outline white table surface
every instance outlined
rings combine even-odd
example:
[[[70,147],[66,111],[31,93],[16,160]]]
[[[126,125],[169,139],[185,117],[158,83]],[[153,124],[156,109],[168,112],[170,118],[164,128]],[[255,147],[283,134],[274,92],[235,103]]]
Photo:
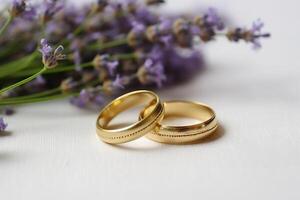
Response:
[[[211,105],[216,111],[222,128],[217,137],[192,145],[182,146],[158,144],[143,138],[125,145],[112,146],[99,141],[95,133],[95,122],[97,113],[81,111],[62,101],[19,107],[15,116],[6,117],[11,135],[0,137],[0,199],[6,200],[35,199],[49,200],[54,199],[203,199],[250,199],[283,199],[296,200],[300,198],[300,131],[299,127],[300,113],[300,65],[299,48],[300,42],[299,1],[293,0],[280,1],[264,0],[240,1],[236,0],[212,1],[202,1],[223,10],[234,19],[237,24],[250,24],[252,20],[261,17],[266,23],[266,29],[272,31],[272,38],[263,42],[263,50],[256,52],[252,51],[250,46],[242,44],[231,44],[221,39],[204,47],[208,68],[190,83],[158,92],[163,100],[172,99],[181,99],[201,101]],[[194,0],[169,0],[168,9],[179,10],[196,9],[198,5],[204,5]]]

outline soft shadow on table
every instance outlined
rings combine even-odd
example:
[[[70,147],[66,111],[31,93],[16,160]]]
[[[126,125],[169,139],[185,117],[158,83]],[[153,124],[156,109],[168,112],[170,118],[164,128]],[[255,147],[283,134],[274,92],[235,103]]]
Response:
[[[4,166],[4,165],[8,165],[15,164],[16,162],[18,163],[19,161],[24,159],[23,154],[22,156],[17,154],[16,152],[10,151],[2,151],[1,149],[0,154],[0,168]]]
[[[215,142],[216,141],[221,139],[225,134],[225,128],[220,123],[216,131],[211,135],[205,138],[195,141],[187,143],[181,144],[165,144],[161,143],[151,142],[151,146],[148,146],[142,147],[139,145],[135,144],[135,142],[136,141],[123,144],[116,144],[118,145],[110,144],[106,144],[108,145],[118,149],[130,151],[138,151],[142,152],[149,151],[159,151],[167,149],[169,149],[180,146],[188,146],[186,147],[193,145],[193,146],[198,145]],[[112,129],[120,128],[128,125],[130,123],[120,123],[108,126]]]

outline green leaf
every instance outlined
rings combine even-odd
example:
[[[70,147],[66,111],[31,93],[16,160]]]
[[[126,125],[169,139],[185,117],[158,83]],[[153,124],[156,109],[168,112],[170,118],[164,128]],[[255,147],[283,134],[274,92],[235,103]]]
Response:
[[[22,57],[22,58],[15,61],[10,62],[1,66],[0,67],[0,78],[2,78],[11,74],[15,73],[24,69],[30,66],[31,62],[38,56],[38,53],[37,52],[33,52],[32,54]]]

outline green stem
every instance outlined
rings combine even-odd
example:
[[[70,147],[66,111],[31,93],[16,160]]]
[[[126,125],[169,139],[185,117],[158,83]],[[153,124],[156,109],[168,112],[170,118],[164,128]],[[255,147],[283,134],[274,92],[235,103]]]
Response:
[[[75,65],[72,65],[68,66],[56,67],[55,69],[45,72],[45,74],[59,73],[60,72],[71,71],[75,69],[74,66]],[[88,63],[84,63],[80,65],[83,68],[90,67],[92,66],[92,62],[86,62]]]
[[[44,74],[51,74],[61,72],[70,71],[74,70],[74,65],[69,65],[71,66],[58,66],[55,68],[51,70],[45,71]],[[11,77],[20,77],[27,76],[31,74],[35,73],[40,69],[27,69],[29,70],[19,72],[19,73],[12,74]],[[88,63],[84,63],[80,66],[83,68],[90,67],[92,66],[92,63],[90,62],[86,62]]]
[[[23,104],[39,102],[47,101],[52,100],[63,98],[69,96],[78,94],[78,92],[74,92],[76,93],[71,93],[61,94],[49,96],[37,98],[29,99],[18,100],[12,101],[13,100],[7,101],[4,100],[0,101],[0,105],[10,105]]]
[[[100,44],[95,44],[90,46],[91,49],[94,50],[101,50],[114,47],[122,45],[126,45],[127,43],[127,39],[125,38],[120,38],[122,39],[113,40],[113,41]]]
[[[56,88],[50,89],[45,91],[33,94],[23,96],[13,97],[5,98],[1,100],[0,101],[5,101],[18,100],[33,99],[31,98],[43,97],[49,95],[55,94],[56,93],[61,91],[60,87],[58,87]]]
[[[0,90],[0,94],[1,94],[9,90],[13,89],[26,83],[27,83],[35,78],[40,75],[48,69],[45,67],[43,67],[40,71],[34,74],[29,77],[14,84],[4,88]]]
[[[46,71],[44,74],[51,74],[55,73],[71,71],[74,70],[74,65],[69,65],[71,66],[59,66],[51,70]],[[122,60],[135,59],[136,57],[135,53],[130,53],[126,54],[117,54],[112,56],[113,59]],[[11,77],[20,77],[27,76],[31,74],[35,73],[40,69],[29,69],[27,70],[18,72],[20,73],[15,73],[10,76]],[[81,66],[83,68],[92,67],[93,65],[93,63],[92,62],[82,63]]]
[[[0,77],[5,77],[9,75],[13,75],[13,76],[17,73],[15,72],[21,71],[29,66],[36,58],[39,55],[37,51],[35,51],[29,55],[27,55],[17,60],[12,61],[4,64],[0,69]],[[118,39],[110,42],[99,44],[95,44],[88,47],[92,49],[93,50],[101,50],[127,44],[127,39],[125,38],[121,38],[123,39]],[[60,72],[60,69],[57,69],[57,71],[52,70],[46,73],[53,73]],[[35,69],[34,71],[30,71],[30,73],[37,71]],[[26,60],[25,64],[23,64],[25,60]],[[11,66],[16,66],[17,64],[17,67],[13,67]],[[28,75],[28,73],[25,74]]]
[[[26,68],[29,67],[32,62],[38,55],[37,51],[35,51],[30,54],[23,57],[17,60],[12,61],[1,66],[0,69],[0,78],[3,78],[15,73],[21,71]]]
[[[24,102],[24,103],[33,102],[44,101],[47,97],[51,97],[50,101],[51,99],[52,101],[52,96],[56,96],[59,95],[59,94],[55,95],[54,94],[61,91],[61,88],[59,87],[56,88],[52,89],[42,92],[30,95],[23,96],[17,97],[13,97],[7,98],[0,100],[0,105],[4,105],[21,104]],[[99,83],[99,80],[95,80],[88,83],[86,85],[82,85],[83,83],[78,84],[83,86],[81,86],[81,89],[86,86],[94,86]],[[80,90],[80,87],[79,90],[77,92],[73,92],[74,95],[78,94]],[[53,95],[51,96],[46,96],[48,95]],[[61,96],[63,94],[61,93],[60,93]]]
[[[5,31],[11,22],[12,22],[13,18],[11,14],[10,14],[4,24],[1,28],[0,31],[0,35],[2,35]]]

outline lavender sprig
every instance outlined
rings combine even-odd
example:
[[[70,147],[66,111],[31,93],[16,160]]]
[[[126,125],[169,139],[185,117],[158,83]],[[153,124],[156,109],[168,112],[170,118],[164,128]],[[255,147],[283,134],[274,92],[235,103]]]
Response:
[[[44,66],[41,70],[27,78],[20,81],[16,83],[6,87],[0,90],[0,94],[6,92],[23,85],[33,80],[43,74],[46,70],[54,68],[57,64],[58,60],[61,60],[65,58],[65,56],[66,55],[62,54],[63,48],[61,45],[59,46],[53,51],[52,47],[49,45],[45,39],[42,39],[41,42],[41,47],[40,51],[42,54],[42,61],[44,65]]]
[[[103,103],[100,99],[121,93],[125,90],[143,87],[161,87],[183,81],[195,74],[204,65],[202,53],[197,50],[195,41],[201,41],[200,45],[214,41],[216,37],[226,36],[231,42],[245,41],[258,48],[262,39],[271,35],[262,31],[263,23],[256,21],[251,28],[228,28],[225,22],[215,9],[210,8],[205,12],[196,16],[166,16],[154,12],[147,6],[157,6],[164,2],[160,0],[148,0],[143,4],[135,0],[123,1],[113,1],[101,0],[94,4],[78,8],[59,0],[46,0],[34,6],[29,6],[29,1],[23,0],[15,0],[10,10],[10,17],[5,22],[0,20],[0,24],[4,24],[0,30],[0,77],[6,80],[0,84],[4,89],[0,90],[0,105],[9,105],[36,102],[60,98],[71,95],[76,95],[72,99],[72,103],[80,107],[99,106]],[[40,67],[41,60],[34,50],[39,46],[42,57],[43,68]],[[13,83],[26,76],[30,77],[7,87],[7,83]],[[64,44],[53,48],[48,41],[54,44]],[[24,61],[26,57],[31,57],[25,67]],[[41,32],[47,39],[40,40]],[[9,53],[9,47],[13,48],[13,53]]]
[[[229,40],[232,41],[237,42],[241,40],[244,40],[245,42],[249,42],[253,44],[253,48],[256,49],[262,48],[261,47],[260,39],[262,38],[266,38],[270,37],[270,33],[263,33],[262,30],[263,26],[264,28],[264,23],[259,19],[255,21],[254,21],[251,29],[236,28],[228,31],[226,35]]]
[[[59,45],[54,51],[53,49],[48,43],[46,39],[42,39],[41,42],[41,47],[39,50],[42,54],[42,61],[45,67],[50,69],[56,67],[58,63],[59,60],[64,60],[66,57],[67,56],[62,53],[64,49],[62,45]]]

